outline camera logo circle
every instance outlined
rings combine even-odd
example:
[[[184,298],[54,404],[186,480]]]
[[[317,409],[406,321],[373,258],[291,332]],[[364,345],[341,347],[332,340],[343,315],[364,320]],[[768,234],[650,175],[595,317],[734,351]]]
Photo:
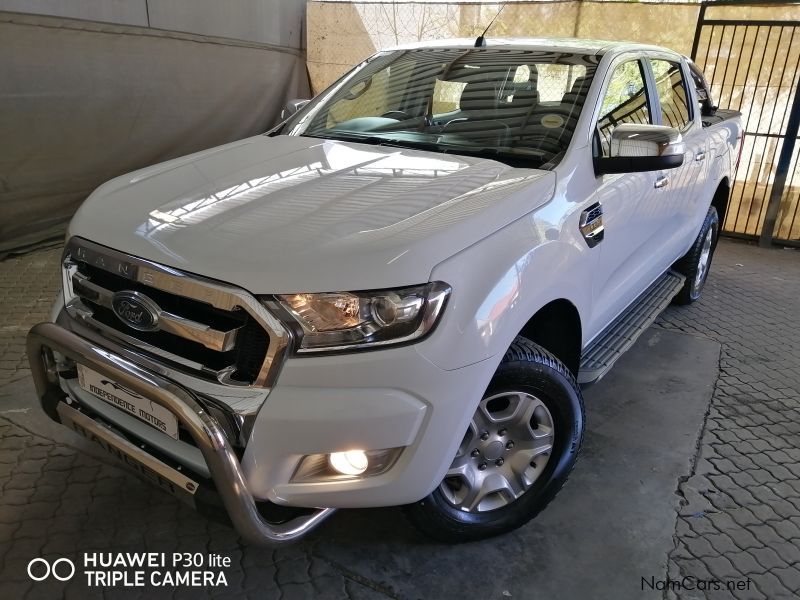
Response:
[[[37,557],[28,562],[27,572],[30,579],[37,582],[45,580],[51,575],[56,579],[63,582],[71,579],[75,573],[75,565],[70,559],[64,558],[57,559],[51,563],[44,559]]]

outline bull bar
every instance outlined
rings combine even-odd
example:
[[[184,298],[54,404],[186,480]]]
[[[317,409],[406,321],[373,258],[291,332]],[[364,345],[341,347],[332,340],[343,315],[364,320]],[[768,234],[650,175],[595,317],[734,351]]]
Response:
[[[171,411],[190,434],[203,456],[217,492],[236,531],[249,543],[259,545],[272,545],[297,539],[312,530],[334,512],[334,508],[320,508],[311,513],[280,524],[270,523],[259,512],[256,501],[249,491],[239,459],[218,423],[201,405],[188,390],[92,343],[53,323],[45,322],[33,327],[27,336],[27,351],[33,378],[42,407],[51,419],[61,422],[57,406],[66,396],[59,383],[53,352],[96,371]],[[125,452],[125,440],[115,446]],[[181,474],[167,466],[162,465],[180,478]],[[119,437],[112,432],[104,432],[106,436]]]

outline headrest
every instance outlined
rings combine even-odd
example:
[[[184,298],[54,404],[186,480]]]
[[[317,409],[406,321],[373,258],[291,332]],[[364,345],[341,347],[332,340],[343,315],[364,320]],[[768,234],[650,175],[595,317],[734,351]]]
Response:
[[[474,81],[467,83],[462,92],[459,104],[460,110],[492,110],[497,108],[498,104],[498,91],[494,81],[482,80],[484,81]]]
[[[515,87],[512,102],[513,106],[522,105],[528,106],[533,103],[537,103],[539,99],[539,94],[537,89],[526,84],[518,84]]]
[[[534,88],[537,88],[538,84],[538,70],[536,65],[529,65],[529,69],[530,73],[529,76],[529,80]]]
[[[539,93],[537,88],[538,82],[538,72],[535,65],[531,65],[529,77],[528,81],[515,83],[512,104],[529,107],[532,104],[538,103],[539,99]]]

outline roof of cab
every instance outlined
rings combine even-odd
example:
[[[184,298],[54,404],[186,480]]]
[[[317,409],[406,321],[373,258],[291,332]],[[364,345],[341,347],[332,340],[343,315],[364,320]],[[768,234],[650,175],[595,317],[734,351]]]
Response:
[[[677,54],[676,52],[663,47],[638,43],[604,40],[597,40],[574,38],[486,38],[484,48],[501,47],[511,49],[533,49],[590,54],[595,55],[605,54],[609,52],[642,51],[662,51]],[[448,39],[436,40],[399,45],[385,50],[400,50],[449,47],[450,48],[468,48],[475,47],[475,38],[454,38]]]

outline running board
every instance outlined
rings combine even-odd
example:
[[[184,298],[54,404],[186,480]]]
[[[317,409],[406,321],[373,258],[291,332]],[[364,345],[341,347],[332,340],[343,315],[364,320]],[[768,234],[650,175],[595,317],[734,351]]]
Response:
[[[578,376],[578,383],[583,386],[595,383],[605,375],[613,365],[634,343],[638,338],[656,319],[682,287],[685,277],[673,271],[667,271],[652,284],[585,349],[581,357],[581,366]]]

